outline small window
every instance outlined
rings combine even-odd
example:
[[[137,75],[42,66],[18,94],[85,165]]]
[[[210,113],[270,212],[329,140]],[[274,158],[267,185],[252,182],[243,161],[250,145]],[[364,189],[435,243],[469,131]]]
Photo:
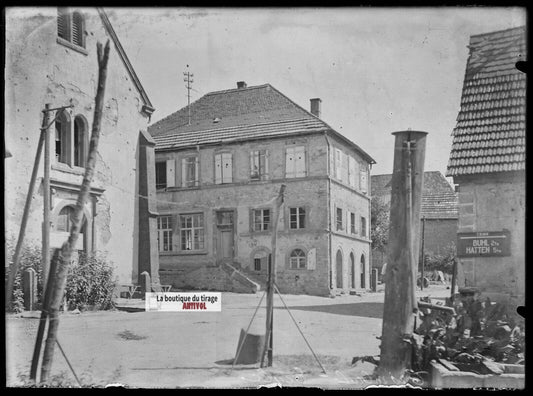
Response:
[[[352,234],[356,234],[355,214],[355,213],[350,212],[350,233]]]
[[[269,230],[270,226],[270,209],[257,209],[252,211],[253,220],[252,229],[254,231],[265,231]]]
[[[367,187],[368,185],[368,174],[366,170],[362,169],[360,171],[360,191],[366,194],[368,189]]]
[[[204,249],[204,218],[202,212],[197,214],[192,214],[180,215],[180,228],[181,250],[200,250]]]
[[[356,162],[353,156],[348,156],[348,181],[349,185],[355,188],[356,186]]]
[[[78,11],[71,13],[67,8],[58,8],[57,27],[57,33],[58,37],[70,43],[83,48],[85,47],[84,32],[84,24],[85,24],[83,15]]]
[[[335,177],[340,181],[343,181],[343,175],[344,171],[343,166],[343,159],[344,155],[342,151],[339,149],[335,149],[335,169],[336,173]]]
[[[254,271],[263,271],[268,269],[268,265],[269,255],[266,251],[262,250],[256,252],[253,257]]]
[[[290,268],[293,269],[305,269],[306,267],[306,255],[303,250],[299,249],[295,249],[291,252],[289,262],[290,260]]]
[[[268,173],[268,150],[255,150],[250,153],[250,178],[253,180],[266,180]]]
[[[156,162],[156,189],[163,189],[167,187],[167,166],[166,161],[162,162]]]
[[[74,165],[80,167],[85,167],[86,162],[87,150],[87,131],[86,124],[81,116],[76,116],[74,122]]]
[[[157,225],[158,233],[157,231],[158,243],[158,251],[163,252],[172,251],[172,216],[161,216],[157,218]]]
[[[337,208],[336,211],[336,231],[343,230],[343,213],[342,208]]]
[[[190,156],[192,157],[182,158],[182,187],[192,187],[198,185],[198,156]]]
[[[365,237],[367,236],[366,225],[366,219],[365,217],[361,217],[360,222],[361,220],[361,236]]]
[[[297,146],[295,147],[290,147],[286,148],[286,178],[306,177],[306,169],[305,146]]]
[[[305,228],[305,222],[306,224],[305,218],[306,214],[305,209],[304,207],[297,207],[295,208],[291,208],[289,209],[290,219],[290,229],[301,229]]]

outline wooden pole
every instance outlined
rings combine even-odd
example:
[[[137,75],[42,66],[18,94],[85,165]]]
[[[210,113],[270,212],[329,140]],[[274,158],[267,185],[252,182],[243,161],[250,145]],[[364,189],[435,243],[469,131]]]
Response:
[[[14,280],[19,268],[20,254],[23,243],[33,195],[36,180],[39,167],[43,144],[46,135],[45,130],[46,125],[48,125],[48,118],[47,113],[44,113],[41,131],[31,177],[26,198],[20,229],[12,263],[9,270],[8,281],[6,287],[6,291],[5,306],[6,310],[10,309],[13,290]]]
[[[424,270],[425,262],[425,253],[424,249],[425,239],[425,217],[423,217],[422,220],[422,230],[421,245],[422,243],[421,250],[421,290],[425,289],[424,288],[424,280],[425,274]]]
[[[419,246],[417,237],[420,226],[420,216],[421,194],[423,179],[423,168],[425,153],[426,132],[412,131],[394,132],[395,138],[394,165],[393,169],[390,213],[389,250],[385,279],[385,297],[381,343],[381,354],[378,374],[383,382],[394,383],[400,382],[406,370],[410,365],[411,353],[410,337],[413,331],[414,321],[414,314],[417,310],[417,305],[415,293]]]
[[[50,274],[53,275],[48,277],[48,281],[45,288],[44,296],[39,325],[32,360],[30,374],[30,379],[36,382],[39,360],[43,338],[47,322],[50,304],[51,292],[53,288],[54,275],[55,273],[58,259],[59,249],[56,249],[50,267]]]
[[[47,285],[47,281],[49,273],[50,253],[50,126],[47,122],[48,127],[45,129],[44,154],[44,165],[43,188],[43,214],[42,237],[42,277],[43,285]],[[45,114],[48,121],[49,115],[50,104],[45,104]]]
[[[283,183],[280,188],[279,194],[275,201],[274,210],[274,219],[272,227],[271,248],[272,248],[271,257],[269,268],[269,273],[267,285],[267,296],[266,319],[266,336],[261,358],[261,367],[264,367],[264,358],[267,351],[268,351],[268,366],[272,366],[273,354],[273,303],[274,287],[276,272],[275,266],[276,264],[276,254],[277,232],[278,225],[281,208],[284,201],[284,194],[286,186]]]
[[[97,50],[99,73],[97,91],[95,101],[95,109],[89,150],[85,173],[78,197],[73,215],[73,222],[70,235],[68,239],[62,246],[57,259],[57,273],[49,275],[55,277],[53,290],[51,296],[49,311],[49,325],[48,334],[43,355],[41,374],[41,382],[46,382],[50,373],[53,359],[54,348],[57,338],[57,332],[59,321],[59,308],[63,298],[66,282],[68,267],[71,261],[72,253],[78,239],[83,217],[83,208],[88,198],[96,164],[101,122],[103,110],[105,89],[107,73],[107,66],[110,48],[108,39],[104,50],[100,42],[97,43]]]
[[[451,291],[451,295],[450,297],[452,302],[454,301],[455,295],[455,291],[457,279],[457,269],[458,263],[456,257],[453,262],[452,273]]]

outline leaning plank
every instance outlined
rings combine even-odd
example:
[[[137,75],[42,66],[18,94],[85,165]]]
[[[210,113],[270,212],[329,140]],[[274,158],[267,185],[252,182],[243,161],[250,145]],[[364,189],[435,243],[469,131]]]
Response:
[[[438,359],[438,362],[448,369],[450,371],[460,371],[453,363],[445,359]]]

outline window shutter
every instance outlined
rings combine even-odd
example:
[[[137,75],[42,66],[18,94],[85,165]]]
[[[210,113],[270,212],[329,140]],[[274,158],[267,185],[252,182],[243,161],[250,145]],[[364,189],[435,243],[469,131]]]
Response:
[[[339,180],[343,179],[342,178],[342,152],[339,150],[341,149],[335,149],[335,168],[336,172],[335,173],[335,177]]]
[[[367,193],[367,174],[366,170],[361,170],[360,173],[360,188],[363,193]]]
[[[255,151],[250,151],[250,175],[251,177],[255,176],[254,169],[254,163]]]
[[[222,182],[227,183],[231,183],[232,181],[232,155],[228,153],[226,153],[222,155],[222,160],[223,158],[222,164],[223,168],[222,169]]]
[[[296,177],[305,177],[306,175],[306,166],[305,151],[305,147],[297,147],[295,150],[295,169]]]
[[[217,154],[216,156],[215,154],[215,183],[217,184],[221,184],[222,182],[222,158],[221,154]]]
[[[194,185],[197,186],[199,185],[199,158],[197,155],[195,158],[194,181]]]
[[[175,182],[175,161],[176,160],[172,159],[166,161],[167,185],[167,187],[173,187],[176,185]]]
[[[267,178],[269,174],[269,151],[267,150],[265,150],[264,160],[265,162],[265,178]]]
[[[310,270],[315,270],[316,268],[316,248],[312,248],[314,249],[309,250],[307,254],[307,269]]]
[[[294,153],[294,149],[292,148],[287,148],[286,151],[286,177],[294,177],[295,169]]]
[[[72,18],[72,43],[81,47],[83,47],[83,18],[81,14],[77,12],[74,12]]]
[[[64,10],[62,9],[58,9],[57,27],[58,31],[58,37],[62,38],[66,40],[69,40],[69,30],[70,32],[69,25],[69,17],[68,13]]]
[[[348,182],[350,186],[355,187],[355,159],[351,156],[349,156],[348,159],[348,171],[349,173],[348,180],[349,178]]]
[[[186,160],[187,159],[183,158],[181,160],[181,185],[182,187],[186,187],[187,186],[186,179],[187,175],[185,174],[187,173],[186,166]]]

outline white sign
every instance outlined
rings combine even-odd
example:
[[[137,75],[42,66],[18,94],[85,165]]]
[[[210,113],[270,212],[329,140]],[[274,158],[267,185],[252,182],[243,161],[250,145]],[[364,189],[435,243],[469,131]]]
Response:
[[[145,293],[145,311],[172,312],[221,312],[221,293],[209,292],[184,293],[174,292],[158,292],[156,293]]]

